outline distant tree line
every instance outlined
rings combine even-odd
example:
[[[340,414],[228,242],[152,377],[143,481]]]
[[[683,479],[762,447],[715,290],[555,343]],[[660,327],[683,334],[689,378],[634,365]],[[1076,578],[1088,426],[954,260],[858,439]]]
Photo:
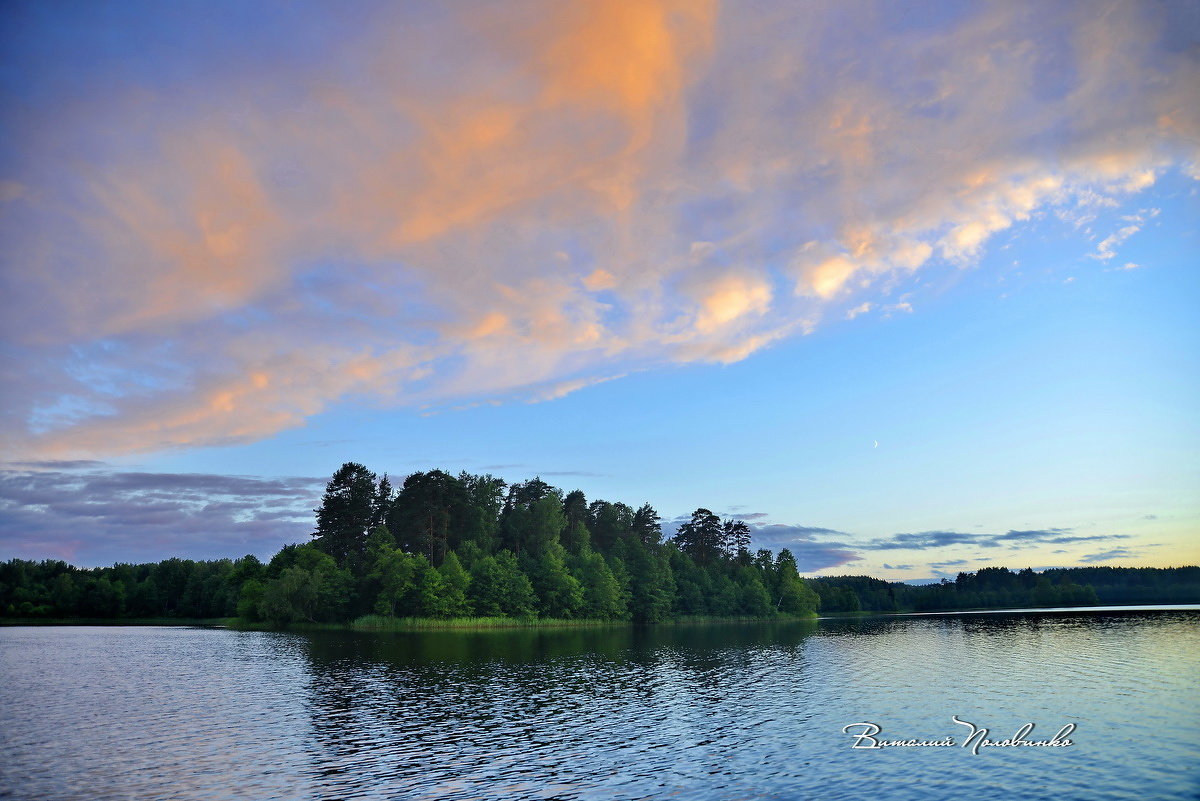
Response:
[[[495,617],[629,620],[650,623],[681,616],[809,616],[817,610],[818,596],[801,576],[789,550],[749,552],[750,530],[743,521],[723,520],[707,509],[698,509],[671,540],[663,542],[659,515],[648,503],[638,508],[601,500],[589,502],[581,491],[565,493],[537,478],[512,485],[490,475],[449,474],[439,470],[411,474],[398,489],[360,464],[347,462],[331,478],[316,514],[316,530],[311,543],[284,546],[266,565],[251,555],[237,560],[198,561],[171,559],[159,563],[80,569],[58,561],[0,563],[0,612],[9,617],[168,618],[234,617],[272,623],[347,621],[368,614],[408,617]]]
[[[791,551],[750,550],[749,526],[698,508],[670,540],[663,541],[659,514],[647,503],[638,508],[601,500],[588,502],[581,490],[565,493],[537,478],[512,485],[492,476],[432,471],[411,474],[398,489],[360,464],[350,462],[333,474],[316,513],[316,530],[310,543],[284,546],[266,565],[252,555],[235,560],[197,561],[174,558],[156,563],[80,569],[61,561],[12,560],[0,564],[0,614],[12,618],[237,618],[274,624],[347,621],[366,615],[409,617],[493,617],[625,620],[650,623],[685,616],[808,616],[815,612],[895,611],[1200,601],[1200,568],[1081,568],[1015,572],[989,567],[934,584],[915,586],[860,576],[802,579]]]
[[[824,612],[855,612],[936,611],[999,608],[1086,606],[1108,604],[1200,603],[1200,566],[1171,568],[1099,567],[1057,568],[1035,573],[1030,567],[1016,572],[1003,567],[983,568],[973,573],[960,572],[955,579],[924,585],[912,585],[862,576],[819,577],[809,582],[820,598],[820,609]]]

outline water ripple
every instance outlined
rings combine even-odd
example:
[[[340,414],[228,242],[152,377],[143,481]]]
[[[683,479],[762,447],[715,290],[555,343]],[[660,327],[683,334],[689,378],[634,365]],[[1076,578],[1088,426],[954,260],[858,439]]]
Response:
[[[1034,614],[893,618],[797,624],[390,635],[337,633],[303,635],[178,628],[9,628],[0,631],[0,798],[50,798],[641,799],[653,798],[750,799],[994,796],[1013,798],[1193,798],[1199,788],[1200,614],[1162,611],[1121,614]],[[976,757],[962,748],[854,750],[842,726],[864,720],[884,727],[882,737],[932,739],[965,735],[950,715],[988,727],[997,740],[1034,721],[1034,740],[1075,722],[1075,746],[1064,749],[986,749]]]

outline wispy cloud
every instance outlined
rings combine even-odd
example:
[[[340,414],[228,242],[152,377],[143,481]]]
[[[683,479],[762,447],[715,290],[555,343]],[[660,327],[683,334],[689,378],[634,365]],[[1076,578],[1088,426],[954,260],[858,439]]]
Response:
[[[1098,244],[1092,258],[1104,261],[1110,260],[1117,255],[1116,249],[1131,237],[1141,231],[1147,220],[1154,218],[1160,213],[1160,209],[1144,209],[1133,215],[1125,215],[1120,218],[1127,224],[1108,236]],[[1129,262],[1122,269],[1135,269],[1139,266]]]
[[[929,567],[936,570],[943,568],[950,567],[964,566],[970,563],[970,560],[962,559],[956,559],[943,562],[934,563],[930,563]]]
[[[1090,554],[1080,557],[1079,563],[1091,563],[1123,559],[1133,558],[1139,555],[1136,551],[1125,548],[1118,548]]]
[[[1141,225],[1130,225],[1123,227],[1100,242],[1097,247],[1092,257],[1101,260],[1108,260],[1114,258],[1116,255],[1115,249],[1127,239],[1141,230]]]
[[[898,533],[885,538],[873,539],[860,546],[865,550],[929,550],[961,545],[988,548],[1008,547],[1019,548],[1050,544],[1063,544],[1121,539],[1129,539],[1131,535],[1114,534],[1096,535],[1073,535],[1070,528],[1052,528],[1039,530],[1010,530],[1002,534],[970,533],[950,531],[931,531],[912,533]]]
[[[66,15],[23,15],[12,34],[31,44],[6,56],[28,89],[10,99],[0,178],[5,403],[5,448],[15,459],[63,459],[251,441],[297,425],[338,403],[444,406],[501,400],[550,399],[638,370],[696,361],[728,363],[815,328],[826,316],[920,307],[894,293],[916,288],[919,271],[976,260],[994,237],[1045,209],[1122,201],[1174,167],[1195,160],[1200,118],[1192,96],[1200,71],[1190,51],[1167,45],[1173,6],[1114,2],[970,4],[947,16],[886,3],[755,6],[754,12],[706,2],[531,3],[526,13],[454,5],[362,4],[352,17],[322,6],[300,8],[232,44],[206,39],[235,21],[196,28],[188,48],[161,32],[185,21],[189,6],[147,4],[134,22],[146,53],[134,66],[111,56],[101,6],[73,10],[70,47],[57,40]],[[1099,244],[1096,255],[1105,261],[1145,221],[1131,222]]]

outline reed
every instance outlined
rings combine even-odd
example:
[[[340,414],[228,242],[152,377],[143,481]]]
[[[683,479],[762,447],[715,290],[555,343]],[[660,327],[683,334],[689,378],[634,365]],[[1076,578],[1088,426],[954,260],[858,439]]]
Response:
[[[629,625],[627,621],[586,619],[488,617],[426,618],[422,617],[394,617],[379,615],[365,615],[354,620],[348,627],[354,630],[376,631],[457,630],[512,628],[588,628],[622,626]]]

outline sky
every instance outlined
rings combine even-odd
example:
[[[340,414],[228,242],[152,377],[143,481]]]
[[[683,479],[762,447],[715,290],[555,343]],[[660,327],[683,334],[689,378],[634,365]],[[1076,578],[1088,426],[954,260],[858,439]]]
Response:
[[[283,544],[307,540],[326,480],[346,460],[394,478],[432,468],[530,479],[661,512],[667,534],[699,506],[752,524],[755,546],[792,549],[806,575],[866,574],[893,580],[939,578],[988,566],[1175,565],[1200,563],[1199,423],[1200,7],[1190,2],[504,2],[423,3],[183,2],[9,2],[0,12],[0,558],[61,558],[83,566],[171,558],[268,557]]]

